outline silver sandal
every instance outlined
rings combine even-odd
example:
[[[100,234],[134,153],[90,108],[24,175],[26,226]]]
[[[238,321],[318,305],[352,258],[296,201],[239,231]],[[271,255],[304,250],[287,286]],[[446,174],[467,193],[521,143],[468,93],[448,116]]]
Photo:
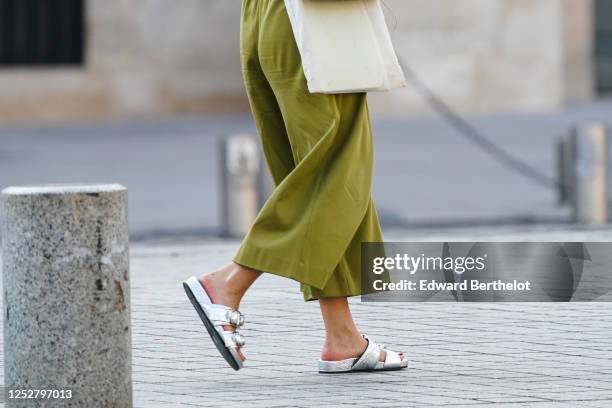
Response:
[[[374,371],[387,371],[405,369],[408,365],[408,361],[404,358],[403,360],[398,353],[391,350],[386,349],[384,345],[379,345],[362,333],[363,337],[368,341],[368,345],[360,357],[347,359],[338,361],[329,361],[319,360],[319,373],[328,374],[332,374],[353,372]],[[380,352],[382,348],[386,354],[385,361],[379,361]]]
[[[224,331],[223,325],[231,325],[237,328],[242,327],[245,321],[244,317],[240,311],[232,309],[226,305],[213,304],[197,277],[192,277],[183,282],[183,286],[186,293],[208,332],[215,345],[221,354],[234,370],[238,370],[243,367],[243,363],[238,353],[237,349],[245,345],[245,340],[238,330],[232,331]]]

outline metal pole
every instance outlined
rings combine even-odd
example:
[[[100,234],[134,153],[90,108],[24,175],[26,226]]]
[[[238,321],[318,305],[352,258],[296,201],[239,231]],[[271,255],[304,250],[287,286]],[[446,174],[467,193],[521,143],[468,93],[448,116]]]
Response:
[[[558,202],[562,205],[568,204],[573,206],[574,199],[575,179],[574,175],[575,147],[572,134],[574,132],[569,132],[558,139],[556,149],[556,168],[558,187]]]
[[[258,193],[259,201],[259,206],[261,209],[275,188],[275,184],[268,168],[265,164],[260,166],[259,181],[259,189]],[[263,163],[263,156],[262,161]]]
[[[220,140],[221,174],[221,202],[222,236],[241,237],[247,233],[257,214],[259,206],[258,192],[259,188],[259,177],[261,162],[256,139],[249,135],[234,135]]]
[[[566,155],[566,148],[567,140],[564,136],[557,141],[556,148],[556,168],[558,187],[558,202],[562,205],[568,203],[568,183],[566,171],[566,164],[569,158]]]
[[[572,144],[575,151],[574,169],[575,187],[573,197],[574,220],[580,223],[596,225],[607,224],[609,219],[608,207],[609,181],[609,128],[604,124],[588,124],[577,126],[572,135]]]
[[[576,196],[576,183],[577,183],[575,171],[574,171],[577,154],[576,147],[573,136],[573,132],[569,132],[567,133],[564,145],[564,155],[565,159],[564,163],[565,185],[567,197],[566,201],[572,208],[575,206]]]

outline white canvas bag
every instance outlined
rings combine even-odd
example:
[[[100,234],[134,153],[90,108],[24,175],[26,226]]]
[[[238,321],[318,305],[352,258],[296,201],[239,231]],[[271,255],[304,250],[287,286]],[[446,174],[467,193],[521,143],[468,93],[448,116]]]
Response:
[[[295,39],[301,55],[304,72],[310,93],[338,93],[384,91],[405,86],[405,78],[392,45],[391,39],[382,9],[380,0],[284,0],[291,23]]]

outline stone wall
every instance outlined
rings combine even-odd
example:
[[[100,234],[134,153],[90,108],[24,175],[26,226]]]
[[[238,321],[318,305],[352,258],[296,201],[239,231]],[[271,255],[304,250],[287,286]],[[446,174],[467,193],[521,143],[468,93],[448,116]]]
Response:
[[[0,120],[7,121],[41,120],[52,121],[69,119],[82,120],[114,117],[155,116],[175,113],[247,111],[248,104],[243,94],[238,48],[240,9],[240,1],[212,0],[87,0],[88,49],[86,66],[82,68],[25,68],[0,70]]]
[[[242,88],[238,47],[240,0],[213,0],[87,0],[88,38],[87,63],[84,68],[33,68],[0,70],[0,121],[24,121],[83,120],[113,117],[156,116],[176,113],[248,111]],[[426,0],[385,0],[396,47],[408,65],[434,90],[452,105],[466,112],[485,112],[505,110],[545,110],[557,108],[565,103],[592,99],[593,94],[591,0],[456,0],[443,2]],[[380,114],[420,113],[428,109],[410,85],[405,89],[386,94],[372,94],[371,105],[374,112]]]
[[[450,2],[434,2],[426,0],[385,0],[396,48],[408,66],[432,89],[454,107],[467,112],[485,112],[507,110],[547,110],[559,107],[566,103],[589,100],[593,97],[594,81],[592,71],[592,5],[590,0],[454,0]],[[427,110],[421,99],[410,85],[408,88],[388,95],[375,96],[373,105],[380,111],[390,112]]]

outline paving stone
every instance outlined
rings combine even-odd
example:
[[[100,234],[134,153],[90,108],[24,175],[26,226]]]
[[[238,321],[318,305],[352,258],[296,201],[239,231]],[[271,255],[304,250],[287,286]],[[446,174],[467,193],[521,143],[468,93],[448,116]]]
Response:
[[[247,339],[245,368],[237,372],[229,368],[214,348],[181,288],[181,281],[190,275],[219,267],[229,260],[239,244],[233,241],[134,243],[131,248],[134,407],[217,407],[224,404],[251,407],[335,407],[358,406],[396,407],[430,406],[471,407],[503,406],[508,407],[612,407],[612,308],[609,303],[465,304],[448,303],[392,304],[361,303],[357,297],[350,300],[355,318],[363,331],[390,347],[408,352],[410,368],[399,372],[329,376],[317,374],[317,358],[324,339],[317,302],[304,303],[295,283],[266,273],[254,284],[240,306],[248,321],[243,331]]]

